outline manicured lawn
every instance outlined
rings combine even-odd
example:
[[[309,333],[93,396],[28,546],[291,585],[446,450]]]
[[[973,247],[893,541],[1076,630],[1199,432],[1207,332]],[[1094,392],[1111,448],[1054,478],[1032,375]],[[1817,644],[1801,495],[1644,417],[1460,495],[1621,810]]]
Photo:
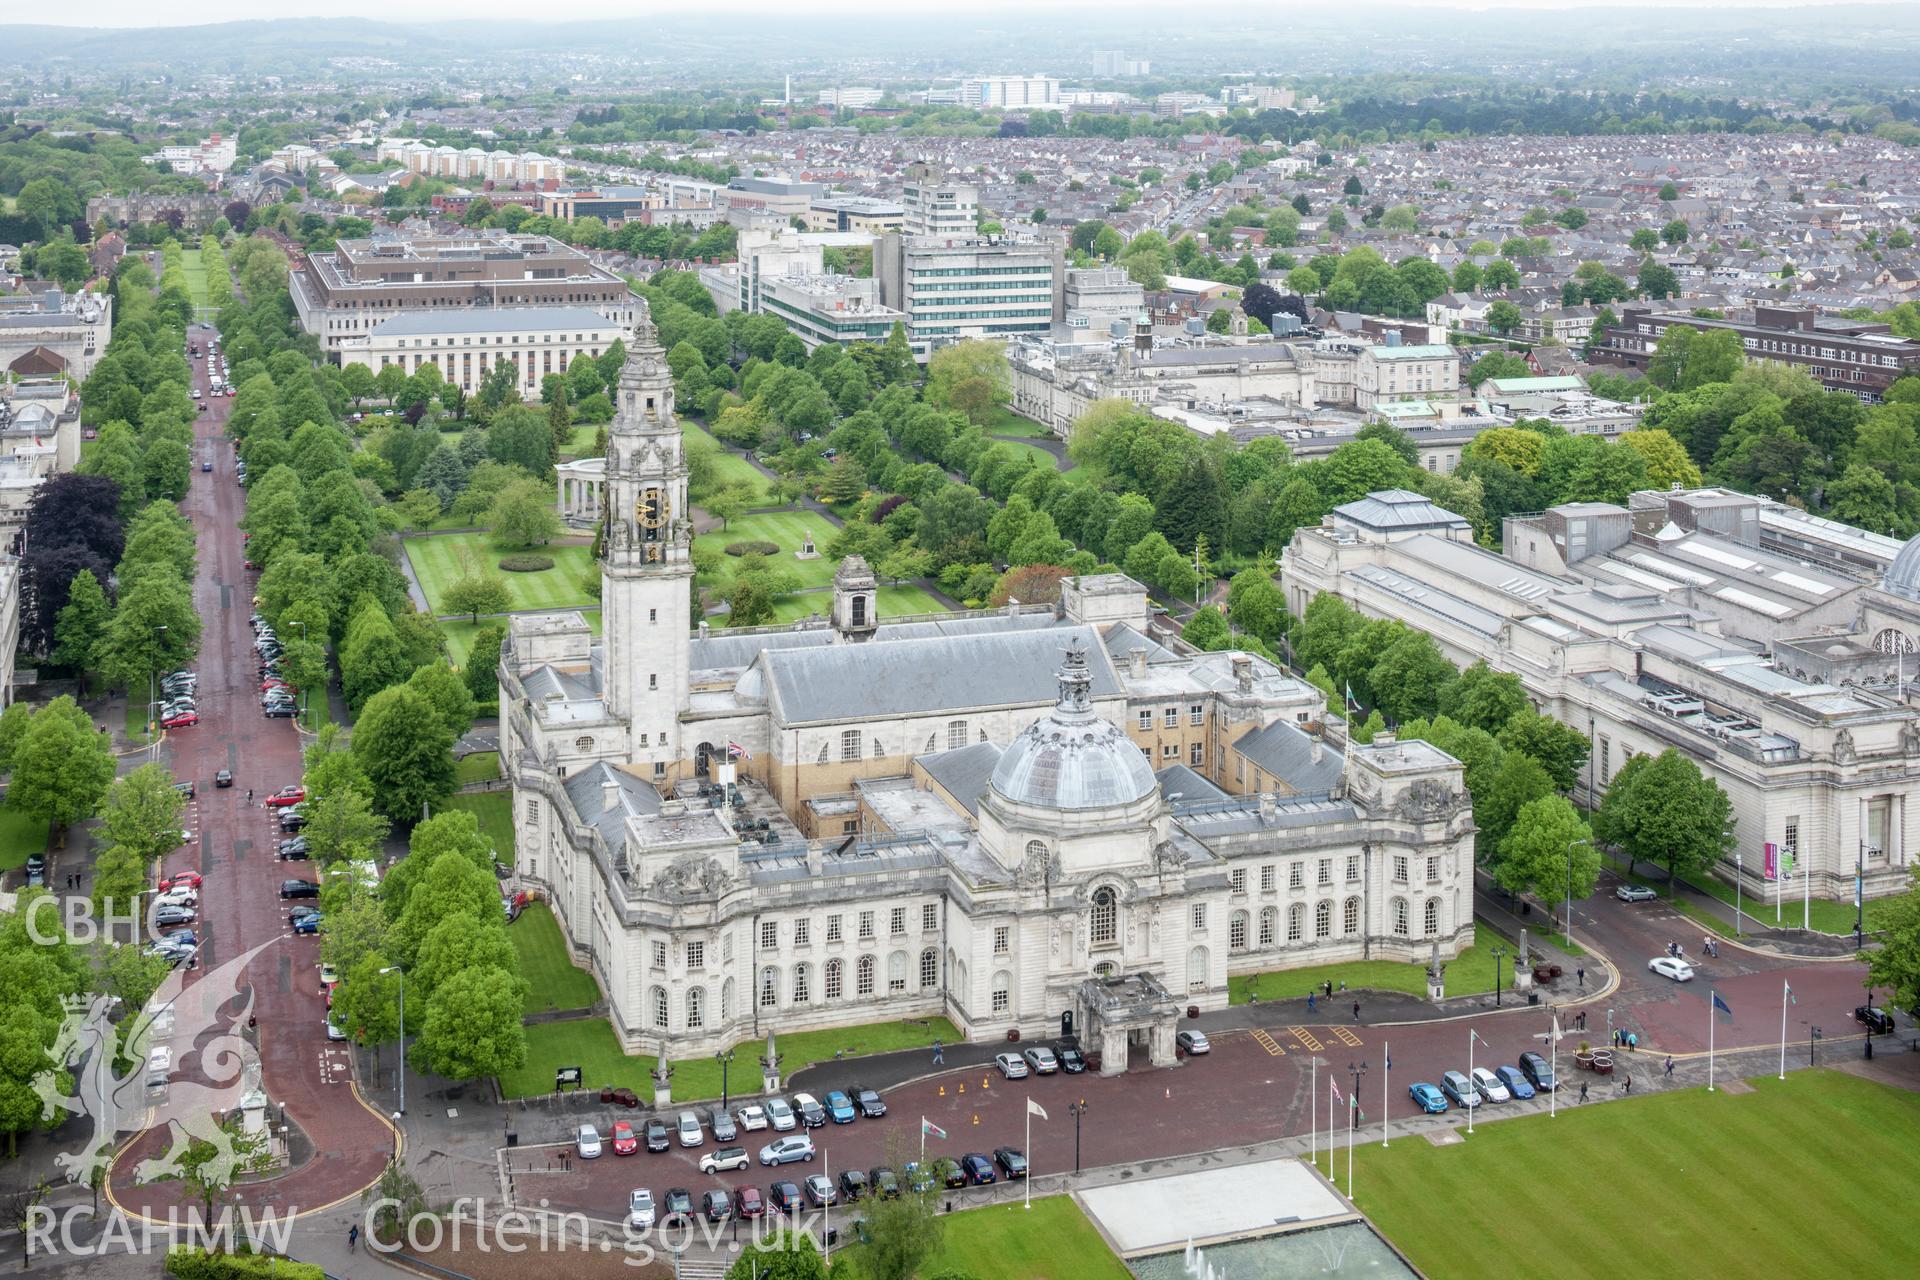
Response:
[[[1421,1272],[1438,1280],[1512,1274],[1519,1255],[1529,1276],[1585,1276],[1612,1273],[1682,1277],[1753,1270],[1776,1276],[1892,1277],[1911,1273],[1912,1262],[1889,1234],[1885,1207],[1912,1203],[1920,1191],[1920,1167],[1910,1140],[1920,1128],[1920,1096],[1837,1072],[1801,1070],[1784,1081],[1763,1074],[1747,1095],[1688,1089],[1606,1106],[1564,1108],[1556,1120],[1540,1115],[1483,1125],[1470,1140],[1443,1148],[1412,1139],[1358,1147],[1355,1178],[1357,1204]],[[1468,1190],[1467,1194],[1434,1194],[1445,1187]],[[1524,1245],[1514,1234],[1525,1223]]]
[[[1814,931],[1851,936],[1855,921],[1855,908],[1851,899],[1812,898],[1810,905],[1810,926],[1805,924],[1809,915],[1804,898],[1789,890],[1778,914],[1780,928],[1810,927]],[[1775,927],[1775,907],[1771,901],[1757,901],[1752,894],[1741,893],[1738,905],[1750,919],[1742,928]],[[1702,875],[1682,882],[1732,906],[1737,896],[1734,887],[1710,875]],[[1898,898],[1886,897],[1865,901],[1864,928],[1870,933],[1881,927],[1882,915]],[[1664,869],[1640,861],[1635,868],[1634,880],[1663,891],[1667,889]],[[1690,917],[1711,925],[1730,937],[1734,931],[1731,924],[1709,919],[1705,913],[1684,903],[1672,903]],[[1626,858],[1610,853],[1603,855],[1623,875],[1627,869]]]
[[[471,533],[411,537],[403,541],[406,553],[436,614],[451,612],[442,606],[443,593],[463,575],[462,552],[468,554],[477,568],[497,574],[508,587],[511,611],[550,610],[593,603],[584,583],[593,566],[590,544],[553,544],[531,550],[552,559],[554,568],[534,573],[505,572],[496,568],[502,556],[511,553],[494,544],[487,534]]]
[[[1031,455],[1036,465],[1049,469],[1057,468],[1059,464],[1054,455],[1038,446],[1016,439],[1002,439],[995,442],[997,446]]]
[[[648,1055],[622,1055],[606,1020],[595,1018],[527,1026],[528,1064],[501,1079],[503,1092],[510,1097],[550,1093],[555,1068],[576,1065],[583,1067],[583,1087],[597,1088],[604,1084],[626,1085],[651,1097],[648,1077],[656,1060]],[[943,1017],[929,1023],[891,1021],[778,1036],[777,1047],[786,1076],[845,1049],[848,1056],[862,1056],[930,1045],[937,1038],[952,1044],[960,1038],[956,1028]],[[676,1100],[695,1101],[721,1096],[721,1068],[711,1055],[674,1063],[673,1091]],[[728,1080],[730,1090],[751,1092],[756,1064],[752,1055],[763,1040],[744,1039]]]
[[[561,931],[547,903],[535,902],[527,906],[508,931],[520,958],[521,972],[529,984],[526,1013],[587,1008],[599,1000],[599,990],[593,975],[571,964]]]
[[[1379,960],[1338,963],[1233,977],[1230,981],[1231,1003],[1247,1003],[1250,994],[1257,994],[1261,1001],[1303,1001],[1307,994],[1331,980],[1336,988],[1334,999],[1336,1010],[1341,1000],[1340,987],[1343,982],[1348,992],[1389,991],[1422,996],[1426,995],[1426,964]],[[1447,996],[1490,993],[1494,987],[1495,963],[1490,948],[1498,942],[1508,952],[1499,965],[1508,990],[1512,989],[1514,943],[1483,921],[1476,921],[1476,942],[1451,961],[1444,961],[1443,980]]]
[[[22,813],[9,807],[0,807],[0,869],[11,870],[23,867],[30,854],[46,850],[50,836],[50,827],[47,822]]]
[[[196,249],[182,249],[181,262],[182,272],[187,283],[192,301],[195,306],[209,306],[207,273],[202,261],[202,250]]]
[[[1018,414],[1003,406],[996,410],[995,418],[984,427],[987,435],[998,437],[1031,438],[1046,438],[1052,434],[1041,424]]]
[[[699,440],[713,449],[714,474],[717,486],[745,485],[757,494],[764,495],[769,482],[766,476],[751,465],[744,457],[697,426],[682,420],[683,435],[689,444]]]
[[[499,752],[478,752],[459,758],[456,762],[456,776],[458,784],[496,780],[502,777]]]
[[[462,809],[474,812],[481,832],[493,843],[498,860],[510,866],[515,862],[515,842],[512,824],[510,791],[497,791],[454,795],[448,799],[443,809]]]
[[[578,458],[593,455],[594,446],[602,424],[575,424],[571,429],[567,442],[560,450],[561,456],[569,458]]]
[[[930,594],[915,585],[882,586],[878,592],[877,607],[881,618],[947,612],[946,607]],[[830,590],[810,590],[793,594],[775,601],[775,623],[792,623],[813,614],[829,615],[832,607],[832,594]],[[727,626],[724,613],[715,618],[715,625]]]
[[[471,647],[479,631],[492,623],[506,621],[497,618],[484,618],[477,624],[463,618],[438,620],[447,641],[450,661],[456,668],[464,668],[468,660]],[[600,612],[597,608],[581,609],[593,633],[598,635],[601,629]]]
[[[781,551],[768,558],[791,576],[799,587],[829,586],[838,563],[823,551],[835,529],[822,517],[810,511],[785,510],[746,516],[732,522],[728,528],[699,536],[719,547],[742,541],[765,541],[777,544]],[[697,582],[702,587],[721,587],[730,581],[737,557],[723,556],[720,568],[709,578],[703,575]],[[815,560],[801,560],[794,557],[810,533],[820,554]]]
[[[1016,1203],[979,1208],[940,1217],[942,1232],[939,1248],[917,1274],[927,1276],[950,1271],[998,1280],[1128,1280],[1130,1273],[1069,1196],[1035,1197],[1029,1210]],[[844,1253],[858,1268],[863,1250],[855,1246]]]

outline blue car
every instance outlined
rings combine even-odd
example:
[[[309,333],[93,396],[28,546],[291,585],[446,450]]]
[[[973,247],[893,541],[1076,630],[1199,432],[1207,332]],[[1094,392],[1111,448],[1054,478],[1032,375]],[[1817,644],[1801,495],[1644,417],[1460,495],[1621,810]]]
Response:
[[[1495,1073],[1497,1077],[1507,1088],[1513,1099],[1518,1100],[1528,1099],[1535,1096],[1535,1090],[1525,1077],[1516,1067],[1508,1065],[1498,1067]]]
[[[834,1090],[826,1094],[825,1105],[831,1119],[836,1124],[852,1123],[856,1118],[856,1113],[851,1100],[844,1091]]]
[[[1409,1087],[1409,1095],[1422,1112],[1428,1114],[1441,1114],[1448,1110],[1448,1103],[1439,1088],[1430,1083],[1415,1083]]]
[[[316,934],[323,918],[319,911],[297,911],[289,915],[289,923],[294,934]]]

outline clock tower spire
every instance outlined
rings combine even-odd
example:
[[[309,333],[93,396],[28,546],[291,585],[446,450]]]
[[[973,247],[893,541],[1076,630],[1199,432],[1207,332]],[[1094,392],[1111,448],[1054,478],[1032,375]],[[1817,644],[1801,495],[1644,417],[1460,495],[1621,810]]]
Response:
[[[604,639],[604,688],[609,710],[628,725],[632,762],[652,766],[653,777],[669,777],[682,759],[680,717],[688,702],[692,526],[687,496],[688,468],[674,409],[672,375],[645,304],[628,339],[627,357],[616,384],[616,414],[609,431],[606,460],[601,602]]]

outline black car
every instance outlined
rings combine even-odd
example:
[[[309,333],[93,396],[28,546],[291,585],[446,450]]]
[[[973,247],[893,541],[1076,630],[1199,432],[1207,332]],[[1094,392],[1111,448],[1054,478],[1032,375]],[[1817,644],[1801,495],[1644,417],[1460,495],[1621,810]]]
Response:
[[[1087,1067],[1086,1061],[1076,1041],[1064,1039],[1056,1043],[1055,1054],[1062,1070],[1071,1074],[1077,1074],[1086,1071]]]
[[[1009,1180],[1023,1179],[1027,1176],[1028,1164],[1025,1155],[1017,1149],[1007,1146],[995,1148],[993,1155],[996,1162]]]
[[[297,708],[292,703],[276,703],[266,707],[263,712],[264,718],[294,718],[297,714]]]
[[[1553,1091],[1558,1087],[1550,1064],[1538,1053],[1527,1051],[1520,1055],[1518,1065],[1521,1072],[1537,1091]]]
[[[1883,1009],[1867,1005],[1856,1007],[1853,1017],[1865,1026],[1869,1034],[1891,1034],[1895,1028],[1894,1021],[1890,1013]]]
[[[826,1122],[826,1111],[816,1100],[801,1101],[796,1097],[793,1109],[804,1127],[810,1129],[822,1127]]]
[[[876,1090],[856,1086],[849,1091],[862,1118],[878,1118],[887,1114],[887,1108]]]
[[[722,1222],[731,1217],[733,1208],[731,1195],[725,1190],[710,1190],[704,1194],[704,1214],[709,1222]]]
[[[944,1157],[934,1162],[933,1173],[940,1183],[951,1190],[968,1186],[967,1177],[960,1163],[949,1157]]]
[[[222,769],[216,772],[214,780],[216,788],[231,788],[233,784],[233,775],[231,770]]]
[[[693,1202],[690,1192],[683,1188],[674,1187],[667,1191],[662,1207],[663,1220],[670,1220],[677,1217],[684,1219],[691,1218],[693,1211]]]
[[[649,1152],[664,1152],[670,1149],[671,1141],[671,1134],[664,1120],[656,1117],[648,1120],[644,1127],[644,1136],[646,1148]]]
[[[305,837],[301,836],[279,842],[276,848],[277,857],[283,860],[307,860],[310,855],[310,845]]]
[[[966,1183],[973,1185],[986,1185],[996,1182],[996,1175],[993,1163],[984,1155],[977,1153],[968,1153],[961,1157],[960,1164]]]
[[[897,1198],[900,1193],[899,1179],[893,1169],[885,1166],[879,1166],[870,1170],[868,1176],[872,1195],[882,1198]]]
[[[306,898],[318,898],[319,886],[316,882],[300,879],[290,879],[282,882],[278,895],[283,899]]]
[[[871,1188],[867,1174],[857,1169],[844,1170],[837,1180],[841,1198],[845,1201],[857,1200],[868,1194]]]
[[[789,1180],[780,1180],[772,1183],[769,1188],[769,1201],[774,1211],[789,1215],[797,1213],[804,1205],[800,1186]]]
[[[296,832],[300,830],[306,825],[308,820],[304,814],[289,810],[282,813],[279,819],[279,825],[281,830],[289,832]]]

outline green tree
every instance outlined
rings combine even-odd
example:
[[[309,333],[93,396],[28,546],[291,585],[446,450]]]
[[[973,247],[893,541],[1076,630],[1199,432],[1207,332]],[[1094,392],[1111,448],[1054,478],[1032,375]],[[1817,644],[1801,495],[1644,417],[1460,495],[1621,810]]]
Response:
[[[1649,254],[1658,248],[1660,242],[1658,230],[1648,227],[1633,230],[1629,242],[1629,247],[1638,253]]]
[[[1483,862],[1495,859],[1518,815],[1527,804],[1554,794],[1553,780],[1538,762],[1521,752],[1507,751],[1483,790],[1474,794],[1474,818],[1481,831],[1475,843]]]
[[[11,770],[21,743],[32,720],[33,712],[31,705],[24,701],[15,701],[7,706],[4,712],[0,712],[0,776]]]
[[[188,666],[197,650],[202,624],[188,585],[178,578],[161,574],[143,574],[121,593],[114,615],[96,649],[98,666],[109,682],[125,688],[138,697],[145,697],[150,676]]]
[[[1554,783],[1555,789],[1564,792],[1573,790],[1581,768],[1587,763],[1590,745],[1586,736],[1557,720],[1528,708],[1514,714],[1496,733],[1501,745],[1510,752],[1521,752],[1540,763]]]
[[[1381,711],[1396,721],[1433,715],[1457,676],[1457,671],[1425,633],[1408,629],[1389,645],[1369,671],[1367,680]]]
[[[100,732],[70,696],[62,695],[34,714],[15,752],[6,805],[50,824],[63,848],[67,826],[93,816],[114,777],[115,764],[107,734]]]
[[[477,571],[458,578],[443,591],[440,606],[450,612],[469,612],[471,622],[477,624],[479,614],[494,614],[506,612],[511,602],[506,582],[497,574]]]
[[[1677,274],[1669,267],[1648,257],[1640,266],[1636,275],[1636,282],[1640,292],[1653,299],[1663,299],[1677,296],[1680,292],[1680,285]]]
[[[1256,566],[1242,571],[1231,579],[1228,596],[1228,610],[1234,625],[1272,646],[1286,630],[1287,618],[1284,597],[1270,572],[1263,567]]]
[[[70,580],[68,601],[58,614],[54,630],[55,646],[51,657],[55,663],[76,673],[84,697],[87,671],[93,666],[96,653],[111,621],[112,610],[98,581],[89,569],[83,568]]]
[[[452,793],[456,780],[451,751],[454,739],[434,707],[420,694],[406,687],[384,688],[367,701],[354,730],[353,751],[371,784],[374,809],[396,823],[412,823],[427,805],[442,803]]]
[[[1491,304],[1486,315],[1486,323],[1491,330],[1504,336],[1509,335],[1520,326],[1524,318],[1517,306],[1504,298]]]
[[[868,1280],[911,1280],[939,1249],[945,1220],[939,1213],[939,1199],[937,1191],[917,1192],[908,1190],[896,1197],[870,1199],[865,1210],[866,1238],[859,1251],[861,1271]],[[903,1188],[908,1179],[900,1178]]]
[[[1678,246],[1687,242],[1690,237],[1690,229],[1687,223],[1681,219],[1674,219],[1662,226],[1660,233],[1661,239],[1670,246]]]
[[[1231,646],[1232,637],[1225,619],[1216,606],[1209,605],[1200,609],[1187,621],[1182,631],[1182,639],[1196,648],[1204,651],[1223,649]]]
[[[1493,292],[1510,289],[1517,287],[1520,280],[1518,269],[1506,258],[1497,258],[1483,266],[1481,274],[1481,292]]]
[[[1495,672],[1483,661],[1478,661],[1461,673],[1458,680],[1447,689],[1440,700],[1440,709],[1444,715],[1461,724],[1495,733],[1521,712],[1528,709],[1530,704],[1517,676],[1510,673]]]
[[[506,634],[506,624],[495,623],[484,627],[476,634],[462,673],[476,704],[481,706],[496,702],[498,695],[498,668],[499,656]]]
[[[553,508],[550,487],[532,479],[512,482],[498,492],[486,519],[495,542],[509,546],[543,545],[562,535],[564,528]]]
[[[433,1073],[457,1081],[499,1076],[524,1064],[527,1050],[523,1023],[525,983],[512,973],[496,968],[470,968],[457,973],[443,982],[430,1000],[414,1050],[422,1066]]]
[[[1514,894],[1529,892],[1549,901],[1565,895],[1583,899],[1592,893],[1597,883],[1601,857],[1591,843],[1591,831],[1570,802],[1562,796],[1551,795],[1528,802],[1520,810],[1499,849],[1499,860],[1492,874],[1501,887]]]
[[[457,741],[471,729],[475,712],[474,699],[464,680],[450,668],[442,664],[433,663],[420,666],[406,684],[422,696],[434,709]]]
[[[1866,986],[1876,989],[1886,989],[1888,1005],[1909,1010],[1920,1006],[1920,862],[1910,868],[1911,882],[1904,892],[1883,907],[1877,932],[1880,946],[1866,952],[1867,968]]]
[[[1702,775],[1695,762],[1670,747],[1655,756],[1643,754],[1630,758],[1611,780],[1594,820],[1595,836],[1628,852],[1630,876],[1636,860],[1646,860],[1665,866],[1671,883],[1706,873],[1734,847],[1731,801],[1715,781]]]
[[[114,781],[107,790],[101,812],[99,832],[107,844],[132,851],[148,866],[178,846],[186,797],[174,789],[171,771],[157,763],[149,763]]]

